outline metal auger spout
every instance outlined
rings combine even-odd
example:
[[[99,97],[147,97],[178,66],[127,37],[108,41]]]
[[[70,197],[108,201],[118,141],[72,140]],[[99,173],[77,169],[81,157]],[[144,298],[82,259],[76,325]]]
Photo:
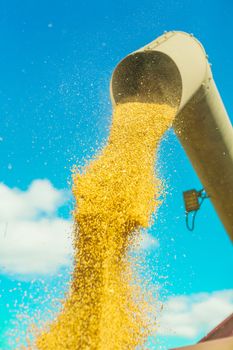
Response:
[[[228,234],[233,242],[233,128],[213,79],[207,56],[200,42],[191,35],[183,32],[168,32],[149,44],[124,58],[117,66],[113,73],[111,81],[111,97],[113,105],[128,102],[166,103],[177,107],[177,113],[173,127],[179,139],[213,204],[218,215]]]

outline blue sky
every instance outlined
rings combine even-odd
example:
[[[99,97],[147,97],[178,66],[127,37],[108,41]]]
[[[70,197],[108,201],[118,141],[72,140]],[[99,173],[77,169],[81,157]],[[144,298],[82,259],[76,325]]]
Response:
[[[35,318],[38,310],[44,319],[51,300],[46,289],[51,290],[56,297],[64,292],[69,278],[71,249],[67,237],[70,230],[70,211],[73,205],[70,199],[70,186],[71,168],[73,164],[82,164],[94,154],[107,137],[111,118],[111,105],[109,95],[109,82],[114,67],[125,55],[150,42],[165,31],[180,30],[192,33],[202,42],[209,56],[215,80],[232,122],[233,118],[232,92],[233,88],[232,1],[184,1],[120,0],[116,2],[87,0],[5,1],[0,2],[0,43],[1,47],[0,64],[0,194],[0,236],[2,251],[0,247],[0,348],[4,350],[13,349],[14,345],[7,345],[7,331],[23,335],[27,322],[25,316],[19,332],[14,330],[17,313],[25,313]],[[163,326],[156,345],[151,345],[152,349],[162,349],[195,342],[217,322],[233,309],[233,279],[232,274],[233,258],[231,244],[209,201],[205,201],[197,217],[196,229],[192,234],[185,229],[182,190],[202,187],[191,165],[171,129],[161,144],[159,156],[160,175],[167,181],[168,194],[142,247],[146,260],[146,276],[150,275],[152,282],[160,291],[160,299],[167,302],[168,307],[164,312]]]

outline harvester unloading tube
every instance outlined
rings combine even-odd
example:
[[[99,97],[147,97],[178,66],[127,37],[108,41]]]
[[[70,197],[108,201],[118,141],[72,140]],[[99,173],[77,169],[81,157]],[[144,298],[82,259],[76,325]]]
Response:
[[[166,103],[177,107],[177,113],[173,127],[179,139],[215,208],[217,213],[232,241],[233,241],[233,129],[218,91],[213,79],[207,56],[200,42],[191,35],[183,32],[168,32],[146,46],[124,58],[118,65],[113,73],[111,83],[111,96],[113,105],[128,102]]]

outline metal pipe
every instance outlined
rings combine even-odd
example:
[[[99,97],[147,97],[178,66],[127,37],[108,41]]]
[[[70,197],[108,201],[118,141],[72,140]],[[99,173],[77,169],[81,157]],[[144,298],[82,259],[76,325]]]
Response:
[[[130,54],[119,63],[113,73],[110,88],[111,97],[113,105],[128,102],[166,103],[177,107],[177,114],[173,125],[175,132],[179,139],[213,204],[218,215],[231,239],[233,241],[233,131],[232,126],[216,86],[214,82],[206,53],[199,41],[189,34],[182,32],[169,32],[137,51]]]

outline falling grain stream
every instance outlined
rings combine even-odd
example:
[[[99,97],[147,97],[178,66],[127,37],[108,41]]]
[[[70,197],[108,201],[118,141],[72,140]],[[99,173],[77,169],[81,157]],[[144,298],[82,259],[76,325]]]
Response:
[[[114,111],[112,125],[109,138],[106,146],[94,160],[80,173],[75,174],[73,180],[73,193],[76,200],[76,207],[74,213],[75,231],[74,236],[75,264],[71,286],[69,295],[64,303],[62,311],[57,317],[36,339],[36,345],[39,350],[86,349],[95,350],[115,350],[138,349],[143,348],[151,329],[147,317],[147,304],[139,285],[132,283],[133,278],[132,267],[127,253],[134,241],[135,235],[140,235],[140,228],[145,228],[149,226],[152,213],[157,209],[160,184],[154,171],[158,144],[166,130],[171,126],[175,113],[175,109],[165,104],[150,104],[134,102],[117,105]]]

